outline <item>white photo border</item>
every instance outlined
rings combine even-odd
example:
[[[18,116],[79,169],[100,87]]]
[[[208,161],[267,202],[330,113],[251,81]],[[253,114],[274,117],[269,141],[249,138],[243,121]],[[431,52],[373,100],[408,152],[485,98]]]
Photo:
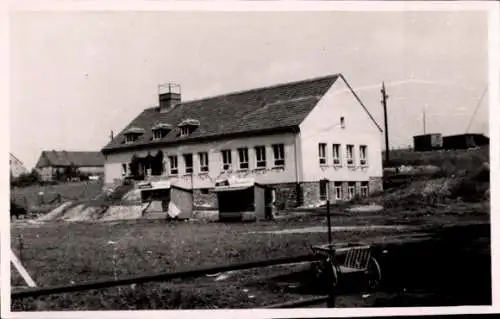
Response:
[[[146,315],[150,318],[176,317],[195,318],[232,318],[237,317],[260,318],[279,317],[283,318],[300,317],[306,318],[321,317],[366,317],[396,315],[481,314],[499,312],[500,294],[500,275],[492,270],[500,268],[500,218],[497,213],[500,207],[500,199],[494,196],[500,192],[499,178],[500,174],[499,150],[500,146],[500,103],[499,92],[500,84],[499,77],[500,69],[499,26],[500,5],[495,1],[347,1],[333,2],[327,1],[158,1],[10,1],[5,4],[5,10],[1,11],[0,38],[6,50],[0,50],[2,77],[0,88],[1,114],[0,119],[5,122],[0,127],[2,135],[1,144],[5,150],[9,149],[9,107],[4,107],[9,105],[9,13],[15,11],[140,11],[289,11],[323,11],[327,10],[344,11],[447,11],[454,10],[469,11],[480,10],[489,12],[489,120],[490,142],[491,192],[491,224],[492,292],[493,306],[425,307],[394,308],[294,309],[264,310],[260,309],[238,310],[194,310],[120,311],[16,312],[10,311],[10,282],[10,230],[8,213],[1,214],[0,220],[1,242],[1,316],[7,318],[78,318],[95,316],[101,318],[141,318]],[[5,178],[0,178],[2,194],[9,194],[7,151],[1,162],[4,166]],[[7,212],[9,209],[8,196],[2,196],[2,211]]]

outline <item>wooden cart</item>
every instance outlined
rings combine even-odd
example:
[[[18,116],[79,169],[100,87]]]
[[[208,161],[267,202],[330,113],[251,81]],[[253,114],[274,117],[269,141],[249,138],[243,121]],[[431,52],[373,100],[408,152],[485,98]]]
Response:
[[[312,268],[314,274],[321,284],[328,283],[334,287],[338,287],[346,282],[342,280],[348,277],[355,276],[363,279],[369,289],[375,289],[382,279],[381,269],[378,262],[372,255],[372,249],[370,245],[364,244],[358,244],[341,243],[337,244],[325,244],[312,247],[314,254],[320,254],[326,257],[324,260],[313,263]]]

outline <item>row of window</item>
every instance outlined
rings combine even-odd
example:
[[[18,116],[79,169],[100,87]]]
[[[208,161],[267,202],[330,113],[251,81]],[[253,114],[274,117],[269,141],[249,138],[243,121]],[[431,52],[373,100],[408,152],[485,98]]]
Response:
[[[329,161],[328,158],[327,147],[327,143],[319,143],[318,145],[319,165],[322,166],[328,165]],[[342,166],[341,144],[332,144],[332,161],[333,165]],[[355,156],[354,151],[355,147],[351,144],[346,144],[346,162],[347,166],[355,166]],[[368,166],[367,155],[367,145],[359,145],[359,165],[364,166]]]
[[[343,199],[352,200],[357,194],[361,197],[368,197],[369,192],[368,191],[368,182],[361,182],[360,184],[359,193],[356,192],[356,182],[347,182],[347,196],[344,196],[344,190],[342,182],[334,182],[334,200],[345,200]],[[328,183],[320,182],[320,200],[326,200],[327,196],[328,188]]]
[[[199,124],[198,120],[191,119],[187,119],[183,121],[178,125],[179,135],[182,137],[189,135]],[[172,127],[170,124],[164,123],[159,123],[152,129],[153,133],[152,140],[159,140],[163,138],[171,131]],[[130,144],[136,142],[143,133],[144,135],[144,129],[139,129],[142,131],[135,131],[129,132],[131,131],[125,133],[125,143]]]
[[[273,156],[272,167],[285,167],[284,144],[272,144]],[[265,169],[268,165],[266,155],[266,146],[257,146],[252,150],[255,152],[256,162],[256,169],[260,168]],[[238,160],[238,170],[246,170],[250,168],[249,161],[249,148],[237,148]],[[222,171],[228,171],[233,167],[232,152],[229,148],[225,150],[221,150],[222,166]],[[207,152],[199,152],[198,156],[200,171],[199,173],[205,173],[209,172],[209,158]],[[179,175],[178,155],[172,155],[168,157],[169,175]],[[194,170],[193,167],[193,153],[183,154],[182,156],[184,163],[185,174],[192,174]]]

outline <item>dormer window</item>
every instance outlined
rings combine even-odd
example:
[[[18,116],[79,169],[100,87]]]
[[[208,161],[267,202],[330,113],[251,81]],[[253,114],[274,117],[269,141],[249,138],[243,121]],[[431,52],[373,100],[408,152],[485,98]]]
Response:
[[[185,136],[189,135],[190,131],[190,127],[188,126],[182,126],[184,127],[180,127],[180,134],[181,136]]]
[[[153,135],[153,140],[158,140],[164,138],[168,133],[171,129],[171,125],[166,123],[159,123],[152,127]]]
[[[187,136],[195,130],[200,124],[198,120],[192,119],[185,119],[178,125],[180,130],[180,136],[182,137]]]
[[[139,137],[144,134],[144,129],[136,127],[132,127],[128,129],[127,129],[124,134],[125,136],[125,143],[128,144],[133,143],[139,140]]]
[[[126,134],[125,137],[125,142],[126,144],[130,144],[136,142],[138,139],[138,135],[134,134]]]

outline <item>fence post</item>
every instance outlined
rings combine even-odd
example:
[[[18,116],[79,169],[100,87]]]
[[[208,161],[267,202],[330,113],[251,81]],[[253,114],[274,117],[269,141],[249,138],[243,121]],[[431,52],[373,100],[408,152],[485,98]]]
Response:
[[[328,289],[328,293],[327,308],[335,308],[335,300],[337,292],[338,286],[337,288],[338,282],[335,277],[339,275],[334,272],[336,272],[335,267],[335,261],[331,258],[333,257],[329,257],[326,261],[329,265],[327,274],[327,279],[329,282]]]
[[[18,233],[19,247],[19,259],[22,265],[23,261],[23,250],[24,248],[23,241],[21,233]]]
[[[330,206],[330,202],[328,198],[326,202],[327,210],[327,217],[328,235],[328,244],[330,244],[331,246],[332,241],[331,224]]]
[[[335,287],[331,283],[328,295],[327,306],[327,308],[335,308],[335,299],[336,295],[335,291]]]

